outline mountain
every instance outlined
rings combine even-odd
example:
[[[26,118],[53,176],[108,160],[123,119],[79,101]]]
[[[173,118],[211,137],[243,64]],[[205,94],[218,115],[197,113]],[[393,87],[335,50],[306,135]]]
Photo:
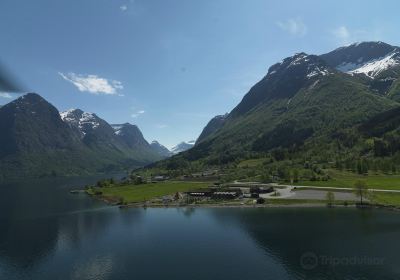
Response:
[[[323,55],[312,55],[301,52],[286,58],[270,67],[266,75],[248,91],[242,100],[229,114],[212,119],[204,129],[195,146],[189,150],[157,164],[162,167],[187,168],[193,162],[197,162],[196,166],[209,166],[231,164],[244,159],[262,157],[271,158],[271,162],[291,159],[292,163],[304,164],[305,159],[328,163],[334,161],[337,157],[344,161],[354,160],[362,155],[373,154],[370,143],[375,141],[366,139],[367,135],[362,133],[359,127],[368,122],[371,118],[400,106],[393,96],[398,96],[400,81],[398,73],[398,48],[381,42],[366,42],[343,47]],[[385,86],[378,84],[388,81]]]
[[[212,119],[209,122],[206,126],[202,131],[200,135],[196,141],[196,144],[200,143],[202,141],[208,137],[210,135],[221,128],[223,126],[228,115],[229,114],[224,114],[226,115],[220,115],[216,116]]]
[[[68,125],[61,120],[57,109],[37,94],[31,93],[14,100],[0,108],[0,155],[1,179],[8,177],[16,177],[28,174],[42,175],[54,173],[64,167],[72,173],[76,172],[81,168],[81,164],[73,165],[70,164],[82,156],[89,155],[87,151],[76,134],[72,133]],[[82,164],[87,160],[83,159]]]
[[[269,68],[267,75],[263,79],[250,89],[243,99],[231,112],[228,116],[228,119],[237,117],[245,114],[252,109],[266,101],[283,99],[285,98],[289,99],[292,97],[303,88],[310,85],[322,77],[331,75],[337,72],[336,70],[331,68],[321,59],[315,55],[308,55],[304,53],[298,53],[290,57],[286,58],[280,62],[275,64]]]
[[[178,144],[171,149],[172,154],[177,154],[186,151],[190,149],[194,146],[195,142],[193,139],[192,141],[184,142],[182,142]]]
[[[144,138],[142,133],[136,125],[133,125],[129,123],[125,123],[123,124],[115,124],[111,125],[114,131],[114,134],[126,145],[131,148],[143,149],[147,149],[149,150],[151,149],[150,145]]]
[[[157,152],[152,147],[145,139],[142,133],[138,127],[129,123],[125,123],[123,124],[115,124],[111,125],[114,130],[114,132],[118,139],[131,150],[136,151],[137,158],[139,155],[144,159],[150,159],[151,161],[155,161],[165,157]]]
[[[112,145],[117,146],[118,142],[113,128],[104,120],[100,118],[94,113],[83,112],[82,110],[78,109],[72,109],[60,113],[61,118],[65,123],[69,125],[72,130],[81,138],[83,142],[89,146],[103,145]]]
[[[161,159],[159,155],[153,151],[136,126],[124,124],[119,134],[105,121],[94,114],[75,109],[60,113],[56,108],[36,93],[29,93],[5,105],[0,108],[0,170],[1,168],[0,180],[12,179],[22,177],[33,177],[55,175],[78,175],[121,170],[125,168],[139,167]]]
[[[400,48],[381,42],[362,42],[339,48],[326,54],[319,56],[324,60],[332,67],[347,74],[359,76],[368,87],[375,92],[395,100],[399,100],[400,92],[400,84],[399,80],[400,74]]]
[[[99,154],[102,154],[106,157],[115,158],[117,162],[119,157],[126,157],[134,159],[146,164],[161,158],[159,155],[152,150],[149,144],[144,138],[141,132],[137,126],[128,123],[111,125],[93,113],[85,112],[79,109],[73,109],[59,113],[64,122],[66,122],[75,133],[81,138],[83,143],[92,150]]]
[[[172,154],[172,152],[164,146],[158,142],[154,140],[155,141],[152,141],[150,145],[152,149],[156,152],[161,156],[165,158],[171,156]]]
[[[395,66],[400,65],[400,49],[398,48],[382,42],[360,42],[362,43],[357,43],[344,47],[339,48],[326,54],[319,56],[332,67],[337,69],[337,70],[351,74],[363,74],[371,78],[375,78],[384,71]]]

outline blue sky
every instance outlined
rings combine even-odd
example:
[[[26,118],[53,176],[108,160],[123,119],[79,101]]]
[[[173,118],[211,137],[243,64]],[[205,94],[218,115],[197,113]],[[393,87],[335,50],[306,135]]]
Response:
[[[197,0],[4,0],[0,1],[0,60],[29,90],[40,94],[60,110],[79,108],[96,114],[111,123],[131,122],[138,125],[148,141],[155,139],[170,148],[181,141],[195,140],[211,117],[231,111],[252,85],[265,75],[269,66],[285,57],[301,51],[316,54],[327,52],[337,47],[357,41],[381,40],[394,45],[400,45],[400,37],[398,32],[400,3],[395,1],[336,1]],[[0,92],[0,105],[10,102],[15,95]]]

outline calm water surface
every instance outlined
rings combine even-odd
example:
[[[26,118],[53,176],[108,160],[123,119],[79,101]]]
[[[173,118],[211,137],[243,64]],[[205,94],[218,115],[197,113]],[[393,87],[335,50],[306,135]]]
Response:
[[[400,279],[400,213],[388,211],[345,209],[292,209],[132,209],[124,210],[106,206],[83,195],[69,195],[69,187],[94,182],[94,178],[34,181],[0,186],[0,279],[208,279],[244,279]]]

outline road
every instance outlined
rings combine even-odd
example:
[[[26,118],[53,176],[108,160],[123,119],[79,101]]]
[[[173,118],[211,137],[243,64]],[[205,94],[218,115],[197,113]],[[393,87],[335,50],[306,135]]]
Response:
[[[348,188],[330,187],[310,186],[296,186],[286,185],[272,184],[268,184],[274,186],[276,186],[293,187],[291,188],[295,187],[300,189],[303,188],[308,188],[324,190],[336,190],[341,191],[345,190],[346,191],[353,191],[353,189],[352,188]],[[369,191],[378,192],[387,192],[396,193],[400,193],[400,190],[379,189],[370,188],[368,188]]]
[[[266,184],[255,182],[238,182],[236,181],[229,185],[231,186],[244,187],[254,186],[261,187],[268,187],[273,186],[277,192],[259,195],[264,198],[275,199],[308,199],[325,200],[326,196],[329,191],[333,192],[336,200],[347,200],[351,201],[357,199],[356,195],[352,192],[354,190],[351,188],[327,187],[311,186],[296,186],[290,185],[270,184]],[[371,191],[375,192],[396,193],[400,193],[400,190],[374,189],[368,189]],[[275,193],[279,193],[276,197]]]

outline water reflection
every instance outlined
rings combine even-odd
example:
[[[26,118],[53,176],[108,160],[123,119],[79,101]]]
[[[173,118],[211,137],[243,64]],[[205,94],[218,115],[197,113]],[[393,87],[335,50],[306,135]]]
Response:
[[[87,177],[89,178],[53,179],[38,180],[27,183],[15,183],[0,186],[0,262],[6,263],[26,269],[30,269],[60,248],[78,248],[82,239],[85,235],[101,234],[113,217],[112,210],[100,202],[90,199],[85,195],[71,195],[68,188],[81,186],[98,178]],[[118,213],[118,208],[113,211]]]
[[[382,279],[382,275],[388,274],[390,280],[393,275],[399,276],[399,272],[393,272],[393,268],[397,268],[400,262],[396,254],[400,249],[400,244],[395,241],[400,232],[400,214],[387,211],[344,209],[302,209],[290,208],[288,209],[261,209],[230,211],[230,209],[212,212],[215,218],[222,223],[231,222],[239,226],[250,235],[267,254],[274,257],[296,278],[320,277],[322,279],[357,279],[361,277],[368,279]],[[314,258],[312,267],[307,267],[304,262],[310,254]]]
[[[397,256],[400,245],[394,241],[400,233],[399,213],[383,211],[360,211],[352,209],[297,209],[293,208],[279,209],[213,209],[191,208],[147,209],[120,209],[116,207],[108,207],[99,202],[80,195],[70,195],[67,187],[78,183],[48,181],[44,182],[0,187],[0,279],[209,279],[399,279],[400,274]],[[376,265],[335,265],[321,262],[320,257],[343,259],[363,256],[380,258],[384,261]]]

